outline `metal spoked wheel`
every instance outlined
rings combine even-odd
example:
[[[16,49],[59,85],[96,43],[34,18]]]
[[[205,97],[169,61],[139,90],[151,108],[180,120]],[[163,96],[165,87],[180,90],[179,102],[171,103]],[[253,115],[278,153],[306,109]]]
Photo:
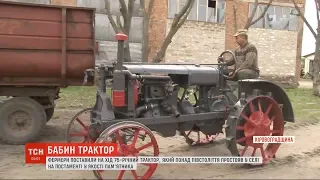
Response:
[[[267,95],[260,95],[256,93],[252,93],[255,95],[249,98],[240,98],[239,106],[237,106],[233,112],[231,112],[227,121],[227,127],[226,129],[228,148],[231,151],[232,155],[239,156],[259,156],[263,158],[263,164],[255,164],[258,165],[262,165],[267,163],[274,158],[276,153],[281,145],[280,143],[253,143],[253,136],[283,136],[284,130],[284,121],[282,113],[281,108],[277,102],[272,98],[271,93]],[[258,92],[255,89],[254,92]]]
[[[71,120],[68,125],[67,131],[66,134],[66,139],[68,143],[88,143],[95,142],[96,139],[90,138],[89,133],[89,126],[91,123],[90,118],[91,120],[91,114],[92,108],[86,108],[77,113]]]
[[[143,156],[159,156],[159,150],[157,142],[153,134],[150,129],[143,125],[139,123],[130,121],[131,122],[121,122],[113,125],[103,131],[100,136],[96,141],[96,143],[103,143],[112,142],[118,144],[118,156],[130,156],[134,157]],[[119,179],[117,180],[126,179],[136,179],[134,180],[142,179],[140,180],[150,179],[156,169],[158,164],[138,164],[136,170],[126,171],[127,170],[113,171],[102,171],[104,170],[93,171],[96,178],[101,179]]]

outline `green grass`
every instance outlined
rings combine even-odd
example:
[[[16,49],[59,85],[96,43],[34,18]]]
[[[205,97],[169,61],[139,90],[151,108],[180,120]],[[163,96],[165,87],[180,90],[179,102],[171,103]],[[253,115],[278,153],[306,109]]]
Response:
[[[314,119],[320,117],[320,98],[316,97],[312,95],[312,89],[285,89],[291,101],[292,105],[294,109],[295,118],[298,120],[307,120]],[[85,87],[69,87],[61,90],[60,99],[56,101],[57,108],[80,109],[90,107],[91,107],[95,104],[96,87],[89,87],[83,86]]]
[[[70,87],[62,89],[61,90],[60,97],[61,98],[56,101],[57,108],[64,108],[75,109],[91,107],[94,105],[95,101],[96,91],[96,87],[94,86],[91,87],[85,86],[82,87]]]
[[[312,95],[313,91],[312,89],[286,89],[286,91],[292,104],[294,110],[295,118],[299,120],[305,120],[316,119],[320,118],[320,97],[317,97]]]

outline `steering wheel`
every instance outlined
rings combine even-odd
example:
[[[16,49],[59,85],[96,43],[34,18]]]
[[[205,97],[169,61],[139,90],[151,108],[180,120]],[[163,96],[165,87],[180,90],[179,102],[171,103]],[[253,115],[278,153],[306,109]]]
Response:
[[[218,63],[226,63],[224,57],[223,59],[223,55],[228,54],[228,53],[232,55],[233,59],[237,59],[236,58],[235,54],[231,51],[229,50],[225,50],[227,51],[222,52],[218,58]],[[228,75],[223,74],[224,77],[228,79],[232,79],[236,73],[236,68],[233,69],[231,73],[227,67],[228,71]]]

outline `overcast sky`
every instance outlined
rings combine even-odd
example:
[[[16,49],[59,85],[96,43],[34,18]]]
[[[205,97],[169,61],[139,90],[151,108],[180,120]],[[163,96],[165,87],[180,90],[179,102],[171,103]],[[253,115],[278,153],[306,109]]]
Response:
[[[308,54],[313,53],[315,50],[315,39],[314,37],[306,25],[304,24],[303,40],[302,47],[302,56]],[[316,10],[314,0],[306,0],[305,16],[308,21],[313,28],[315,31],[317,27],[317,25]]]

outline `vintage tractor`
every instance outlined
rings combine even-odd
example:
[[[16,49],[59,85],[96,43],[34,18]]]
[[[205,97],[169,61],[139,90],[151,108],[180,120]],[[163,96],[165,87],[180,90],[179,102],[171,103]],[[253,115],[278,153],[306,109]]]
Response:
[[[283,136],[285,121],[294,122],[294,116],[292,107],[287,95],[281,87],[269,81],[258,79],[251,79],[239,81],[236,96],[230,89],[226,81],[234,72],[227,72],[226,64],[222,62],[217,64],[208,65],[184,64],[159,64],[123,63],[123,46],[127,36],[123,34],[117,34],[118,46],[118,58],[116,63],[111,66],[99,66],[100,83],[96,96],[96,102],[93,108],[86,109],[78,113],[70,122],[67,133],[67,142],[115,142],[119,144],[119,156],[159,156],[159,149],[156,137],[152,131],[156,132],[163,137],[174,137],[177,130],[191,145],[193,141],[200,143],[200,138],[193,140],[189,132],[203,133],[206,139],[210,140],[225,130],[227,146],[233,156],[253,156],[257,155],[263,157],[263,164],[267,163],[274,158],[280,144],[271,144],[253,143],[253,136]],[[129,171],[131,178],[138,179],[150,179],[157,168],[157,164],[140,164],[144,170]],[[105,178],[102,171],[94,171],[95,176],[100,179],[111,178],[111,171],[107,171]],[[106,80],[112,80],[111,97],[109,97],[106,86]],[[81,125],[82,131],[73,129],[75,122]],[[125,170],[121,170],[118,175],[118,179],[124,178]],[[226,54],[234,56],[231,51],[226,51],[221,54],[221,58]],[[80,137],[82,141],[72,141],[73,137]],[[94,70],[88,70],[87,74],[94,75]],[[79,117],[87,113],[88,117],[83,119]]]

